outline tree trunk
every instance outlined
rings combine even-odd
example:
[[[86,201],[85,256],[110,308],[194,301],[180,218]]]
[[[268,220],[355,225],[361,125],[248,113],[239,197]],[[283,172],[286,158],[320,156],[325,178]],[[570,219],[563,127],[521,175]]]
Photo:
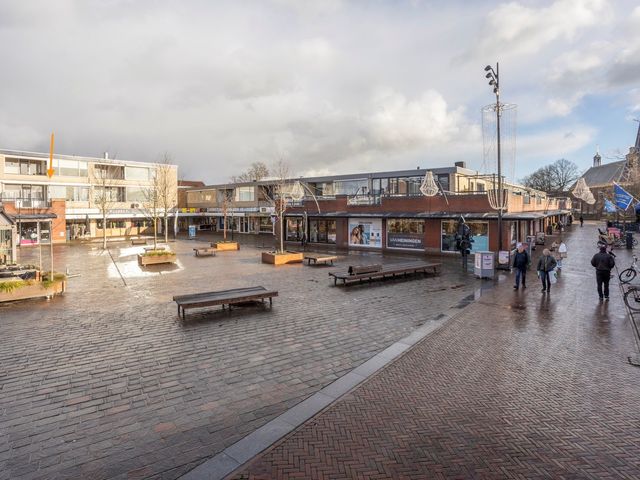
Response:
[[[279,217],[280,225],[280,252],[284,254],[284,210],[280,210],[280,219]]]
[[[103,211],[102,221],[103,239],[103,249],[104,251],[107,247],[107,243],[106,228],[107,228],[106,223],[106,211]]]
[[[223,240],[226,241],[227,237],[227,218],[226,213],[223,218]]]
[[[165,210],[164,223],[164,229],[165,243],[168,243],[168,216]]]
[[[153,220],[154,238],[154,250],[158,249],[157,248],[157,217],[154,217]]]

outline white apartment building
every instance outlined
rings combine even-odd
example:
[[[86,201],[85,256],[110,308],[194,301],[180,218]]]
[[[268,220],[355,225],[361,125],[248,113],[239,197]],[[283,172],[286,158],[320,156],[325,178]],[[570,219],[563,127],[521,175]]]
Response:
[[[154,163],[109,159],[107,154],[102,158],[62,155],[54,155],[52,165],[54,173],[50,179],[47,173],[49,166],[49,154],[8,150],[0,150],[0,200],[6,213],[14,218],[16,222],[20,245],[48,243],[52,240],[56,243],[78,238],[101,237],[105,228],[108,236],[126,236],[150,233],[150,194],[159,176],[166,178],[173,192],[173,207],[177,207],[177,166]],[[103,209],[107,215],[107,223],[103,226]],[[170,208],[171,216],[175,215],[175,208]]]

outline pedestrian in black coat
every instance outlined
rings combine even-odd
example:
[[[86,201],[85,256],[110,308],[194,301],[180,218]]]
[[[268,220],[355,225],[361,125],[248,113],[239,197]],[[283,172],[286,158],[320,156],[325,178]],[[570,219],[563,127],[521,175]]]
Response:
[[[611,271],[615,266],[615,261],[612,255],[608,253],[605,246],[600,247],[600,252],[594,255],[591,261],[592,266],[596,268],[596,274],[597,290],[600,300],[609,300],[609,283],[611,275]]]
[[[526,288],[526,271],[528,267],[529,263],[529,256],[523,245],[520,243],[517,244],[517,250],[514,256],[513,266],[516,271],[514,290],[519,290],[520,281],[522,281],[522,289]]]

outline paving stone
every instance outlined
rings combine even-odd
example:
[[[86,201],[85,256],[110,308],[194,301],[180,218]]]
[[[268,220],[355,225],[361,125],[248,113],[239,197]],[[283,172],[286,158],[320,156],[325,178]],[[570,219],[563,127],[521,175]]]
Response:
[[[178,251],[178,268],[151,267],[143,271],[137,264],[135,254],[140,250],[124,243],[110,244],[110,250],[127,283],[125,287],[110,257],[94,245],[55,245],[56,265],[80,276],[68,279],[68,293],[48,301],[32,301],[0,305],[0,434],[11,438],[31,437],[43,460],[75,449],[77,456],[39,466],[23,456],[0,460],[0,470],[14,480],[20,471],[32,478],[91,478],[85,475],[97,473],[102,478],[118,478],[135,469],[124,470],[127,456],[120,458],[117,454],[137,452],[139,468],[145,469],[144,452],[158,450],[176,431],[153,432],[157,424],[174,424],[179,432],[202,443],[201,447],[186,441],[176,445],[169,464],[152,475],[170,479],[212,456],[358,366],[419,327],[434,322],[437,316],[473,293],[478,281],[460,272],[458,261],[445,258],[443,276],[381,282],[345,288],[333,286],[326,273],[332,269],[316,269],[301,265],[276,267],[259,263],[260,250],[250,246],[200,262],[192,256],[193,241],[180,240],[171,246]],[[257,283],[281,291],[270,310],[255,307],[189,312],[184,322],[177,317],[172,295],[202,290],[240,287]],[[355,255],[345,256],[335,268],[371,261],[372,256],[383,263],[405,262],[406,256]],[[24,262],[37,259],[36,249],[23,249],[20,253]],[[88,464],[98,457],[106,467]],[[181,448],[199,452],[192,458]],[[115,439],[127,439],[119,446]]]
[[[595,275],[589,263],[596,231],[592,224],[567,235],[569,256],[551,295],[541,293],[530,277],[527,290],[513,291],[510,276],[440,328],[294,432],[229,476],[236,479],[347,478],[563,478],[567,479],[640,478],[640,409],[640,370],[625,361],[631,352],[637,352],[633,332],[614,278],[610,302],[599,302],[595,290]],[[619,250],[617,261],[620,266],[630,262],[629,252]]]

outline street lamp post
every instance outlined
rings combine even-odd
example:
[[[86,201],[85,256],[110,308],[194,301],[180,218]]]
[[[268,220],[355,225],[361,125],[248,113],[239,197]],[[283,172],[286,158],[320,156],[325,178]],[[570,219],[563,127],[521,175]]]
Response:
[[[497,164],[498,186],[497,201],[498,207],[498,251],[502,251],[503,243],[502,220],[502,209],[504,205],[501,165],[501,151],[500,128],[501,106],[500,102],[499,79],[499,64],[497,61],[495,71],[491,65],[485,66],[486,77],[489,81],[489,85],[493,86],[493,91],[496,97],[496,104],[495,108],[496,114],[497,154]]]

